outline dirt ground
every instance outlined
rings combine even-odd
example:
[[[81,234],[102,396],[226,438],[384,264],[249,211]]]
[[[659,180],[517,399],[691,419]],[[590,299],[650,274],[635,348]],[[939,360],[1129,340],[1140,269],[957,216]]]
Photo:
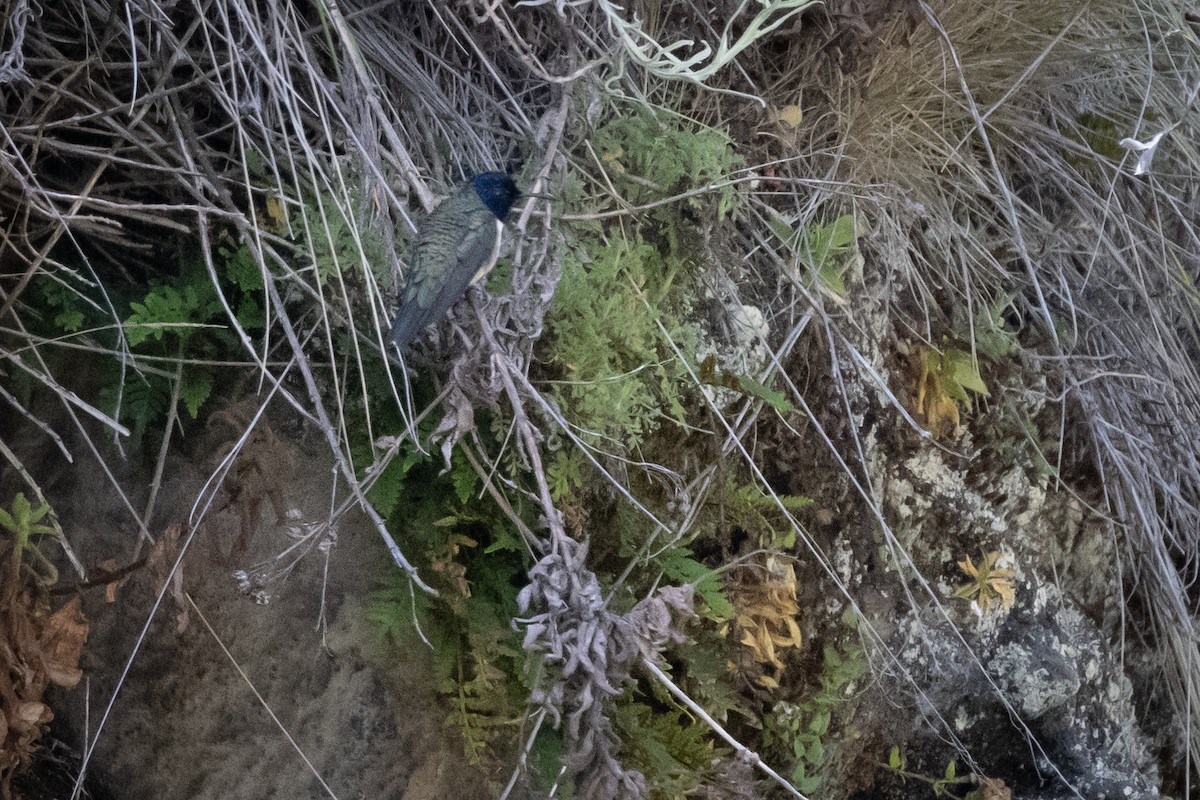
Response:
[[[379,537],[360,514],[344,518],[328,556],[313,548],[264,605],[239,590],[234,573],[285,550],[293,542],[288,531],[327,519],[331,495],[331,461],[319,440],[305,440],[296,425],[292,437],[269,437],[268,452],[260,448],[251,469],[231,472],[231,492],[219,495],[208,525],[200,530],[184,558],[182,587],[196,604],[181,624],[181,605],[168,592],[131,659],[167,569],[178,548],[162,547],[116,591],[115,602],[107,602],[103,587],[84,591],[84,607],[92,629],[81,666],[86,677],[76,690],[54,694],[55,735],[78,751],[104,720],[89,767],[96,794],[131,800],[335,797],[429,799],[485,796],[482,777],[467,767],[425,676],[427,652],[400,652],[385,641],[366,613],[370,593],[392,564]],[[131,561],[136,537],[120,498],[95,464],[81,459],[63,475],[50,498],[84,564]],[[222,432],[209,432],[169,458],[153,524],[154,538],[169,542],[172,524],[184,531],[192,505],[222,449]],[[147,487],[152,467],[114,460],[124,485]],[[293,518],[278,525],[266,488]],[[147,488],[128,496],[135,508],[145,508]],[[125,668],[128,672],[106,719],[105,710]]]

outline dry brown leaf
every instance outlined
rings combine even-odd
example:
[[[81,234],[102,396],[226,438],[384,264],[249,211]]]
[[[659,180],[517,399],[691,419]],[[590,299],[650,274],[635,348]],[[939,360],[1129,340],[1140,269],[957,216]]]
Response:
[[[983,800],[1011,800],[1012,792],[1002,779],[985,777],[981,781],[981,788],[983,791]]]
[[[23,723],[23,727],[31,727],[38,724],[49,723],[53,718],[53,714],[48,707],[44,703],[33,701],[27,701],[20,704],[17,710],[16,721]]]
[[[77,665],[89,630],[78,596],[51,614],[48,594],[34,580],[6,586],[0,596],[0,703],[4,710],[0,717],[0,797],[11,797],[11,782],[16,771],[29,766],[33,752],[54,716],[43,698],[46,687],[52,682],[66,688],[73,688],[83,676]]]
[[[984,777],[980,776],[979,781],[979,786],[966,795],[965,800],[1011,800],[1012,792],[1002,779]]]
[[[55,612],[46,620],[39,641],[45,669],[50,681],[65,689],[73,689],[83,677],[78,665],[89,631],[89,626],[81,608],[80,598],[76,597]]]
[[[112,604],[116,602],[116,594],[119,583],[118,581],[113,581],[105,585],[105,603]],[[120,564],[114,559],[106,559],[98,564],[98,568],[110,574],[115,573],[120,569]]]
[[[160,535],[147,559],[147,565],[155,579],[156,584],[161,585],[170,575],[171,585],[171,595],[177,607],[176,620],[176,631],[179,635],[185,632],[190,622],[189,606],[184,595],[183,580],[183,566],[182,562],[172,574],[171,570],[178,556],[181,546],[182,526],[174,521]]]
[[[472,596],[470,584],[466,577],[466,566],[455,560],[464,548],[474,548],[478,546],[478,542],[470,537],[459,534],[452,534],[441,549],[428,552],[432,570],[440,575],[445,584],[452,589],[452,602],[460,603]]]

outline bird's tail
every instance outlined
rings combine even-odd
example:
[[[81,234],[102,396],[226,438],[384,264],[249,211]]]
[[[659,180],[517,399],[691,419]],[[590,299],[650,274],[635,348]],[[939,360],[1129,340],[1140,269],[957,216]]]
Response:
[[[402,350],[406,350],[424,327],[424,316],[415,304],[404,304],[397,313],[389,332],[389,339]]]

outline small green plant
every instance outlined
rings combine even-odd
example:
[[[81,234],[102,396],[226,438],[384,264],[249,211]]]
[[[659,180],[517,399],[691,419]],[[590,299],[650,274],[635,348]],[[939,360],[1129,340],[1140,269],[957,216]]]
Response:
[[[216,248],[222,284],[219,291],[214,285],[197,246],[183,250],[176,274],[152,280],[147,291],[128,300],[129,312],[122,325],[127,346],[148,365],[178,364],[179,401],[190,419],[196,419],[215,388],[215,370],[207,363],[241,357],[241,343],[228,325],[226,303],[243,329],[254,330],[263,326],[263,311],[258,299],[263,287],[261,270],[249,247],[226,240]],[[147,430],[160,424],[168,413],[176,379],[174,369],[147,369],[119,371],[116,362],[106,365],[114,377],[100,395],[108,407],[119,408],[122,421],[129,424],[135,444]]]
[[[725,589],[722,574],[698,560],[687,542],[666,543],[651,552],[647,547],[644,517],[625,502],[616,506],[614,516],[606,523],[602,522],[592,527],[604,533],[615,530],[618,539],[617,546],[620,559],[635,559],[641,567],[633,575],[634,581],[644,581],[648,586],[664,580],[671,585],[692,585],[698,602],[696,611],[703,617],[715,622],[726,621],[734,615],[734,608]]]
[[[819,773],[826,756],[827,746],[835,713],[848,699],[847,693],[866,670],[866,662],[861,645],[852,641],[841,650],[827,645],[823,651],[824,663],[819,680],[819,688],[812,696],[799,703],[780,702],[766,718],[763,734],[764,745],[777,751],[783,751],[792,761],[791,783],[804,794],[811,794],[820,788],[822,778]]]
[[[642,702],[618,703],[614,710],[614,724],[630,764],[636,764],[646,777],[649,797],[682,798],[697,789],[713,761],[714,753],[710,729],[679,708],[662,709]]]
[[[709,355],[698,365],[698,378],[702,384],[731,390],[744,396],[762,401],[781,414],[795,412],[796,408],[787,398],[785,394],[745,374],[737,374],[720,368],[716,355]]]
[[[692,551],[685,546],[675,546],[665,550],[654,559],[654,564],[660,568],[671,585],[692,585],[700,602],[699,612],[713,621],[727,620],[734,615],[735,610],[727,595],[718,573],[694,559]]]
[[[956,763],[953,759],[948,762],[941,777],[933,777],[909,771],[906,759],[898,746],[894,746],[889,753],[887,767],[905,780],[912,779],[929,784],[935,798],[954,798],[960,796],[951,791],[952,787],[965,786],[979,787],[966,795],[964,800],[998,800],[1011,797],[1002,781],[980,777],[974,774],[958,776]]]
[[[518,615],[516,595],[528,567],[526,555],[510,522],[493,505],[476,500],[480,480],[463,454],[456,450],[449,472],[440,472],[440,458],[429,458],[410,446],[404,448],[382,473],[368,496],[376,508],[396,522],[396,529],[404,531],[406,549],[440,592],[437,597],[411,592],[405,576],[389,572],[384,586],[373,594],[370,617],[401,647],[420,647],[422,634],[431,645],[433,683],[450,708],[446,724],[460,735],[468,762],[495,767],[511,752],[525,708],[528,688],[520,636],[510,623]]]
[[[632,205],[649,203],[724,179],[742,159],[734,152],[728,135],[722,131],[680,118],[656,115],[642,105],[635,112],[618,115],[600,127],[592,138],[592,145],[599,155],[606,174],[626,202]],[[738,196],[731,185],[718,190],[717,219],[722,220],[737,206]],[[653,219],[664,224],[668,235],[675,231],[675,211],[668,205],[650,212]],[[699,208],[704,201],[702,197],[692,197],[686,202],[689,207]],[[671,236],[673,246],[680,240]]]
[[[964,343],[973,343],[976,352],[992,360],[997,361],[1016,352],[1019,348],[1016,332],[1008,328],[1004,313],[1014,302],[1013,295],[1003,295],[995,301],[983,307],[970,325],[965,318],[955,325],[955,338]]]
[[[56,528],[44,522],[53,517],[52,507],[43,500],[34,506],[22,492],[17,492],[8,509],[0,507],[0,525],[11,537],[11,549],[8,566],[9,578],[6,584],[15,592],[22,584],[24,574],[28,574],[39,586],[50,586],[58,581],[57,570],[41,551],[34,537],[58,535]]]
[[[590,466],[582,453],[577,448],[561,448],[553,453],[547,468],[547,477],[550,487],[552,498],[557,502],[571,495],[583,487],[585,474],[590,474]]]
[[[960,403],[969,410],[973,404],[968,391],[987,397],[989,393],[980,373],[977,359],[969,352],[953,347],[941,351],[923,345],[919,351],[920,375],[917,382],[916,411],[924,417],[926,423],[935,435],[950,436],[955,434],[960,424],[959,407]]]
[[[980,370],[981,357],[997,363],[1016,352],[1018,348],[1016,333],[1006,327],[1005,311],[1013,302],[1012,296],[1001,296],[969,320],[964,317],[955,321],[953,337],[944,338],[942,346],[919,345],[916,366],[919,371],[915,401],[917,411],[935,435],[948,436],[956,433],[960,423],[959,405],[969,410],[973,408],[973,395],[989,397],[990,393]],[[948,344],[952,339],[957,345]]]
[[[621,454],[640,448],[664,426],[686,427],[697,389],[676,351],[688,358],[698,350],[700,330],[688,308],[699,271],[698,244],[705,237],[696,218],[722,218],[734,211],[740,198],[733,185],[692,195],[671,204],[659,201],[721,181],[740,160],[725,133],[676,116],[658,115],[645,109],[614,116],[599,127],[590,141],[603,173],[590,185],[604,187],[604,196],[615,194],[623,206],[653,206],[614,227],[591,221],[575,223],[570,230],[574,237],[562,254],[562,275],[547,322],[551,335],[542,341],[555,397],[566,416],[590,443]],[[556,459],[556,491],[565,492],[575,482],[569,455]],[[581,201],[586,182],[579,180],[568,186],[566,196]]]
[[[999,551],[982,552],[981,560],[977,566],[968,554],[957,564],[970,581],[954,591],[954,597],[976,602],[981,612],[987,612],[994,603],[1001,611],[1011,608],[1015,600],[1014,575],[1013,570],[995,566],[1001,555]]]
[[[815,276],[816,286],[837,302],[845,302],[847,292],[846,277],[859,262],[855,257],[860,232],[853,216],[844,215],[827,224],[799,225],[796,219],[776,214],[769,222],[772,231],[808,270],[802,274],[794,264],[789,265],[788,278],[802,286],[811,286]]]
[[[391,261],[385,255],[384,245],[379,235],[371,229],[367,216],[361,209],[347,209],[345,203],[331,193],[324,193],[319,196],[307,196],[303,211],[305,239],[301,247],[311,259],[318,281],[324,283],[338,276],[352,274],[359,269],[373,268],[377,270],[376,278],[390,280],[387,270]],[[269,217],[275,217],[268,204]]]
[[[731,518],[738,519],[741,526],[756,538],[758,546],[769,551],[791,551],[796,545],[796,526],[790,517],[812,505],[812,499],[801,495],[767,495],[757,483],[737,485],[730,482],[719,497]]]
[[[567,256],[549,324],[555,338],[549,356],[558,368],[559,379],[552,384],[560,405],[579,429],[596,437],[619,440],[627,449],[639,446],[666,421],[683,426],[686,420],[685,401],[689,382],[686,369],[674,358],[657,325],[661,322],[684,352],[694,351],[698,334],[695,326],[676,319],[665,296],[680,267],[648,242],[627,242],[619,237],[586,257],[577,250]]]
[[[118,412],[120,421],[130,428],[135,449],[148,428],[159,425],[166,419],[178,380],[179,409],[194,420],[215,389],[215,370],[211,363],[242,358],[241,342],[229,329],[223,296],[244,329],[253,330],[263,326],[260,299],[263,284],[260,269],[249,248],[218,236],[217,271],[221,286],[218,294],[196,242],[179,242],[148,277],[136,274],[103,275],[105,287],[102,297],[92,285],[75,279],[71,271],[38,274],[33,285],[42,303],[54,313],[37,319],[39,334],[56,339],[74,339],[81,335],[113,354],[127,347],[135,359],[89,359],[85,370],[70,368],[89,376],[100,369],[98,406]],[[114,333],[114,311],[120,320],[121,338]],[[71,350],[61,355],[69,359]]]
[[[34,284],[41,297],[42,303],[47,307],[54,310],[53,327],[62,332],[70,334],[80,331],[87,321],[87,316],[85,304],[77,292],[64,281],[39,279]]]
[[[780,702],[766,719],[767,726],[764,730],[764,743],[768,746],[782,745],[781,749],[789,749],[792,766],[790,780],[797,789],[805,794],[811,794],[819,789],[822,778],[816,774],[825,757],[824,739],[828,733],[830,718],[829,710]]]

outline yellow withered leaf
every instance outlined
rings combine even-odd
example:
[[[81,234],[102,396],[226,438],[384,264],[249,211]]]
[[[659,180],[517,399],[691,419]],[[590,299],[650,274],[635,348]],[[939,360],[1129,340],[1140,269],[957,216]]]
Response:
[[[801,645],[802,637],[798,623],[797,584],[794,566],[787,559],[771,555],[762,564],[740,571],[738,580],[734,582],[731,594],[737,610],[734,621],[740,632],[739,642],[748,649],[754,661],[777,672],[773,675],[764,673],[755,677],[756,682],[767,688],[778,687],[778,672],[785,668],[780,656],[780,650]]]
[[[801,123],[803,118],[803,111],[799,105],[793,104],[769,112],[771,121],[781,124],[789,128],[794,129],[798,127]]]
[[[281,232],[287,228],[287,213],[285,205],[281,196],[275,192],[269,192],[266,196],[265,202],[266,214],[269,224],[269,228],[276,232]]]
[[[973,407],[970,392],[986,397],[990,394],[980,374],[977,360],[971,353],[951,347],[943,352],[928,346],[920,346],[919,351],[920,374],[917,380],[916,403],[917,414],[923,416],[927,426],[934,435],[943,438],[955,435],[960,425],[959,403],[969,410]]]
[[[977,567],[969,555],[957,562],[959,567],[972,581],[956,590],[954,596],[963,599],[975,601],[982,612],[987,612],[994,602],[1002,610],[1011,608],[1015,601],[1014,571],[1006,568],[995,566],[1001,555],[998,550],[984,553]]]

